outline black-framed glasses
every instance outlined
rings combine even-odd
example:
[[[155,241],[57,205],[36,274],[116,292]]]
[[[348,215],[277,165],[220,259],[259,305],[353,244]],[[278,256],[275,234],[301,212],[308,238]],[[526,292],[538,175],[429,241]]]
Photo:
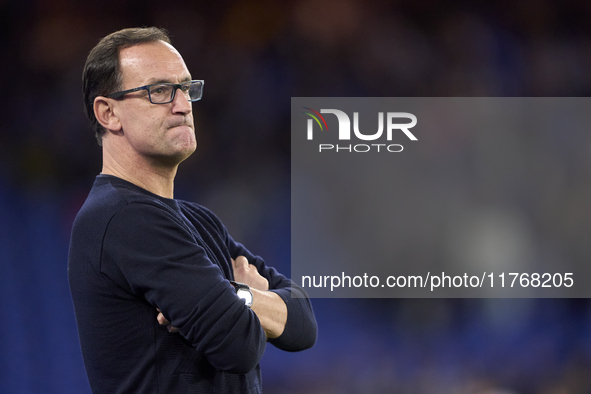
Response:
[[[165,83],[160,83],[148,85],[109,94],[105,97],[117,99],[126,94],[142,90],[147,90],[150,102],[154,104],[166,104],[171,102],[174,100],[177,89],[179,89],[185,96],[189,102],[199,101],[202,97],[204,81],[202,80],[192,80],[181,84]]]

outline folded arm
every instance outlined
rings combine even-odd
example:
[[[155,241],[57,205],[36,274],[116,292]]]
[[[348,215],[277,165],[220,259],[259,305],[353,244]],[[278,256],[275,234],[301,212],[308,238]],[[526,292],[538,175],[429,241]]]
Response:
[[[254,255],[242,245],[234,241],[218,218],[210,211],[203,207],[199,207],[198,214],[202,223],[207,223],[209,232],[219,234],[225,245],[227,255],[226,259],[232,262],[231,272],[226,273],[228,280],[232,275],[234,280],[245,283],[250,287],[253,294],[252,312],[256,315],[268,341],[275,346],[286,351],[299,351],[312,347],[315,343],[317,336],[317,326],[312,307],[309,299],[305,291],[272,267],[267,266],[261,258]],[[159,316],[159,323],[166,325],[170,324],[163,316]],[[228,281],[227,286],[231,287]]]

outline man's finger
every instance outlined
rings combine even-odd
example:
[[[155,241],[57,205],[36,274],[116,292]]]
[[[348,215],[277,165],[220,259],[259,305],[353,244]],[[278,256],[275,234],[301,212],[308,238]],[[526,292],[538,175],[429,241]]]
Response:
[[[164,317],[164,316],[161,312],[160,312],[157,317],[157,320],[160,325],[167,325],[171,323]]]
[[[172,324],[170,324],[170,320],[169,322],[160,311],[160,309],[156,309],[159,313],[157,317],[157,320],[160,325],[166,325],[167,327],[168,332],[173,333],[175,333],[179,331],[180,330],[176,327],[172,326]]]
[[[244,256],[239,256],[235,259],[237,260],[233,260],[233,265],[234,269],[238,269],[242,268],[247,269],[249,265],[249,263],[246,257]]]

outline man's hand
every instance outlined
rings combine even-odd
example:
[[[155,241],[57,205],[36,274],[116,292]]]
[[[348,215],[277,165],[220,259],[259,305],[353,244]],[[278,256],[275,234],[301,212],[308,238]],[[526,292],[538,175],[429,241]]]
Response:
[[[243,256],[238,256],[236,260],[232,259],[232,264],[234,276],[234,280],[237,282],[243,283],[247,285],[252,289],[256,289],[258,290],[265,291],[269,290],[269,285],[267,279],[260,275],[256,267],[248,262],[247,258]]]
[[[167,326],[167,330],[171,333],[175,333],[179,331],[180,330],[176,327],[172,326],[168,320],[167,320],[159,309],[156,309],[159,313],[157,317],[157,320],[160,325]]]

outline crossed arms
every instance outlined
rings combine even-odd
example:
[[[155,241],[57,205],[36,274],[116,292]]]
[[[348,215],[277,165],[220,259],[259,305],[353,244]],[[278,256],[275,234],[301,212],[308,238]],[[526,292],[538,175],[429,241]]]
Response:
[[[265,333],[267,338],[271,339],[278,338],[284,331],[287,320],[287,307],[283,299],[273,292],[269,291],[269,284],[267,279],[260,274],[255,266],[249,263],[245,256],[238,256],[236,260],[232,259],[232,266],[235,280],[248,285],[253,293],[253,303],[251,308],[258,318]],[[159,309],[157,319],[159,324],[167,326],[169,332],[178,332],[178,328],[171,325]]]
[[[217,369],[237,373],[244,373],[257,366],[267,341],[283,350],[296,351],[307,349],[315,343],[317,328],[311,305],[304,291],[231,238],[224,226],[215,215],[203,207],[193,204],[181,205],[182,217],[188,218],[192,226],[180,218],[179,213],[159,204],[141,203],[124,206],[111,220],[103,243],[110,248],[103,253],[102,271],[120,286],[162,312],[153,314],[161,325],[170,325],[169,331],[176,331]],[[229,282],[230,278],[248,284],[253,294],[253,308],[246,307]]]

